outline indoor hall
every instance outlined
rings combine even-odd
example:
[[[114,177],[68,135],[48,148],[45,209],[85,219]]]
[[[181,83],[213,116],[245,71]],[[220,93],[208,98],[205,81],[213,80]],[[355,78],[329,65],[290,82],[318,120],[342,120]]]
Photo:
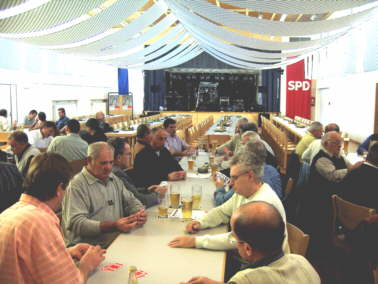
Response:
[[[125,0],[60,1],[54,0],[8,0],[0,4],[0,283],[85,283],[121,283],[137,278],[138,283],[316,283],[377,283],[376,268],[378,251],[373,240],[376,235],[378,200],[376,192],[378,161],[378,41],[377,0],[329,1]]]

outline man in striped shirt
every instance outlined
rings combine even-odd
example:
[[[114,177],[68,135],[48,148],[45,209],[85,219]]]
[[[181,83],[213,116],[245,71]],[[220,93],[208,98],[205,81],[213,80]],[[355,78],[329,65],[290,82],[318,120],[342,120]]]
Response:
[[[34,157],[24,183],[25,192],[17,203],[0,214],[0,283],[15,284],[20,283],[60,283],[64,284],[71,283],[85,283],[89,272],[95,269],[104,258],[105,251],[98,246],[94,247],[87,244],[79,244],[74,247],[66,249],[59,225],[59,220],[54,211],[59,209],[65,193],[65,189],[71,176],[70,164],[61,156],[53,153],[44,153]],[[78,259],[78,267],[74,263],[73,258]]]

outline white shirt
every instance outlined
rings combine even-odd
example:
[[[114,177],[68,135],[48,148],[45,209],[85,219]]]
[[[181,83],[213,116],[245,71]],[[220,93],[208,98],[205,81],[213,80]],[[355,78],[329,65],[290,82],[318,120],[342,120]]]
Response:
[[[6,117],[2,116],[0,116],[0,131],[9,131],[10,129],[8,121]]]
[[[39,128],[35,130],[30,131],[27,133],[28,137],[29,143],[35,147],[40,148],[48,148],[49,145],[53,139],[53,137],[51,136],[44,138],[43,137],[41,132]]]

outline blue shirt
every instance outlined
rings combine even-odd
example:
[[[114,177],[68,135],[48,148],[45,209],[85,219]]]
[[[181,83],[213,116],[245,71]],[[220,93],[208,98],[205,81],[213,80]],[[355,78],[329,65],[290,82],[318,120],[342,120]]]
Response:
[[[67,116],[62,117],[64,118],[60,118],[57,122],[56,120],[56,125],[59,130],[65,126],[65,124],[66,126],[69,119]]]
[[[265,163],[264,170],[264,175],[261,180],[265,183],[268,183],[282,201],[283,197],[281,178],[280,175],[276,169],[270,165],[266,164]],[[224,187],[218,187],[215,192],[214,194],[214,198],[216,206],[218,206],[222,204],[226,201],[231,198],[235,191],[231,188],[227,193]]]

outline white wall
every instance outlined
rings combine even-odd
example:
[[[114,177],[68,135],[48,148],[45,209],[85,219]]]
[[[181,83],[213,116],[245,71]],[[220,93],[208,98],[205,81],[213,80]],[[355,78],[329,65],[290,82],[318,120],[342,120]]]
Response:
[[[143,112],[144,106],[144,78],[143,71],[139,69],[130,69],[128,70],[129,80],[129,91],[133,93],[134,114],[140,114]]]

